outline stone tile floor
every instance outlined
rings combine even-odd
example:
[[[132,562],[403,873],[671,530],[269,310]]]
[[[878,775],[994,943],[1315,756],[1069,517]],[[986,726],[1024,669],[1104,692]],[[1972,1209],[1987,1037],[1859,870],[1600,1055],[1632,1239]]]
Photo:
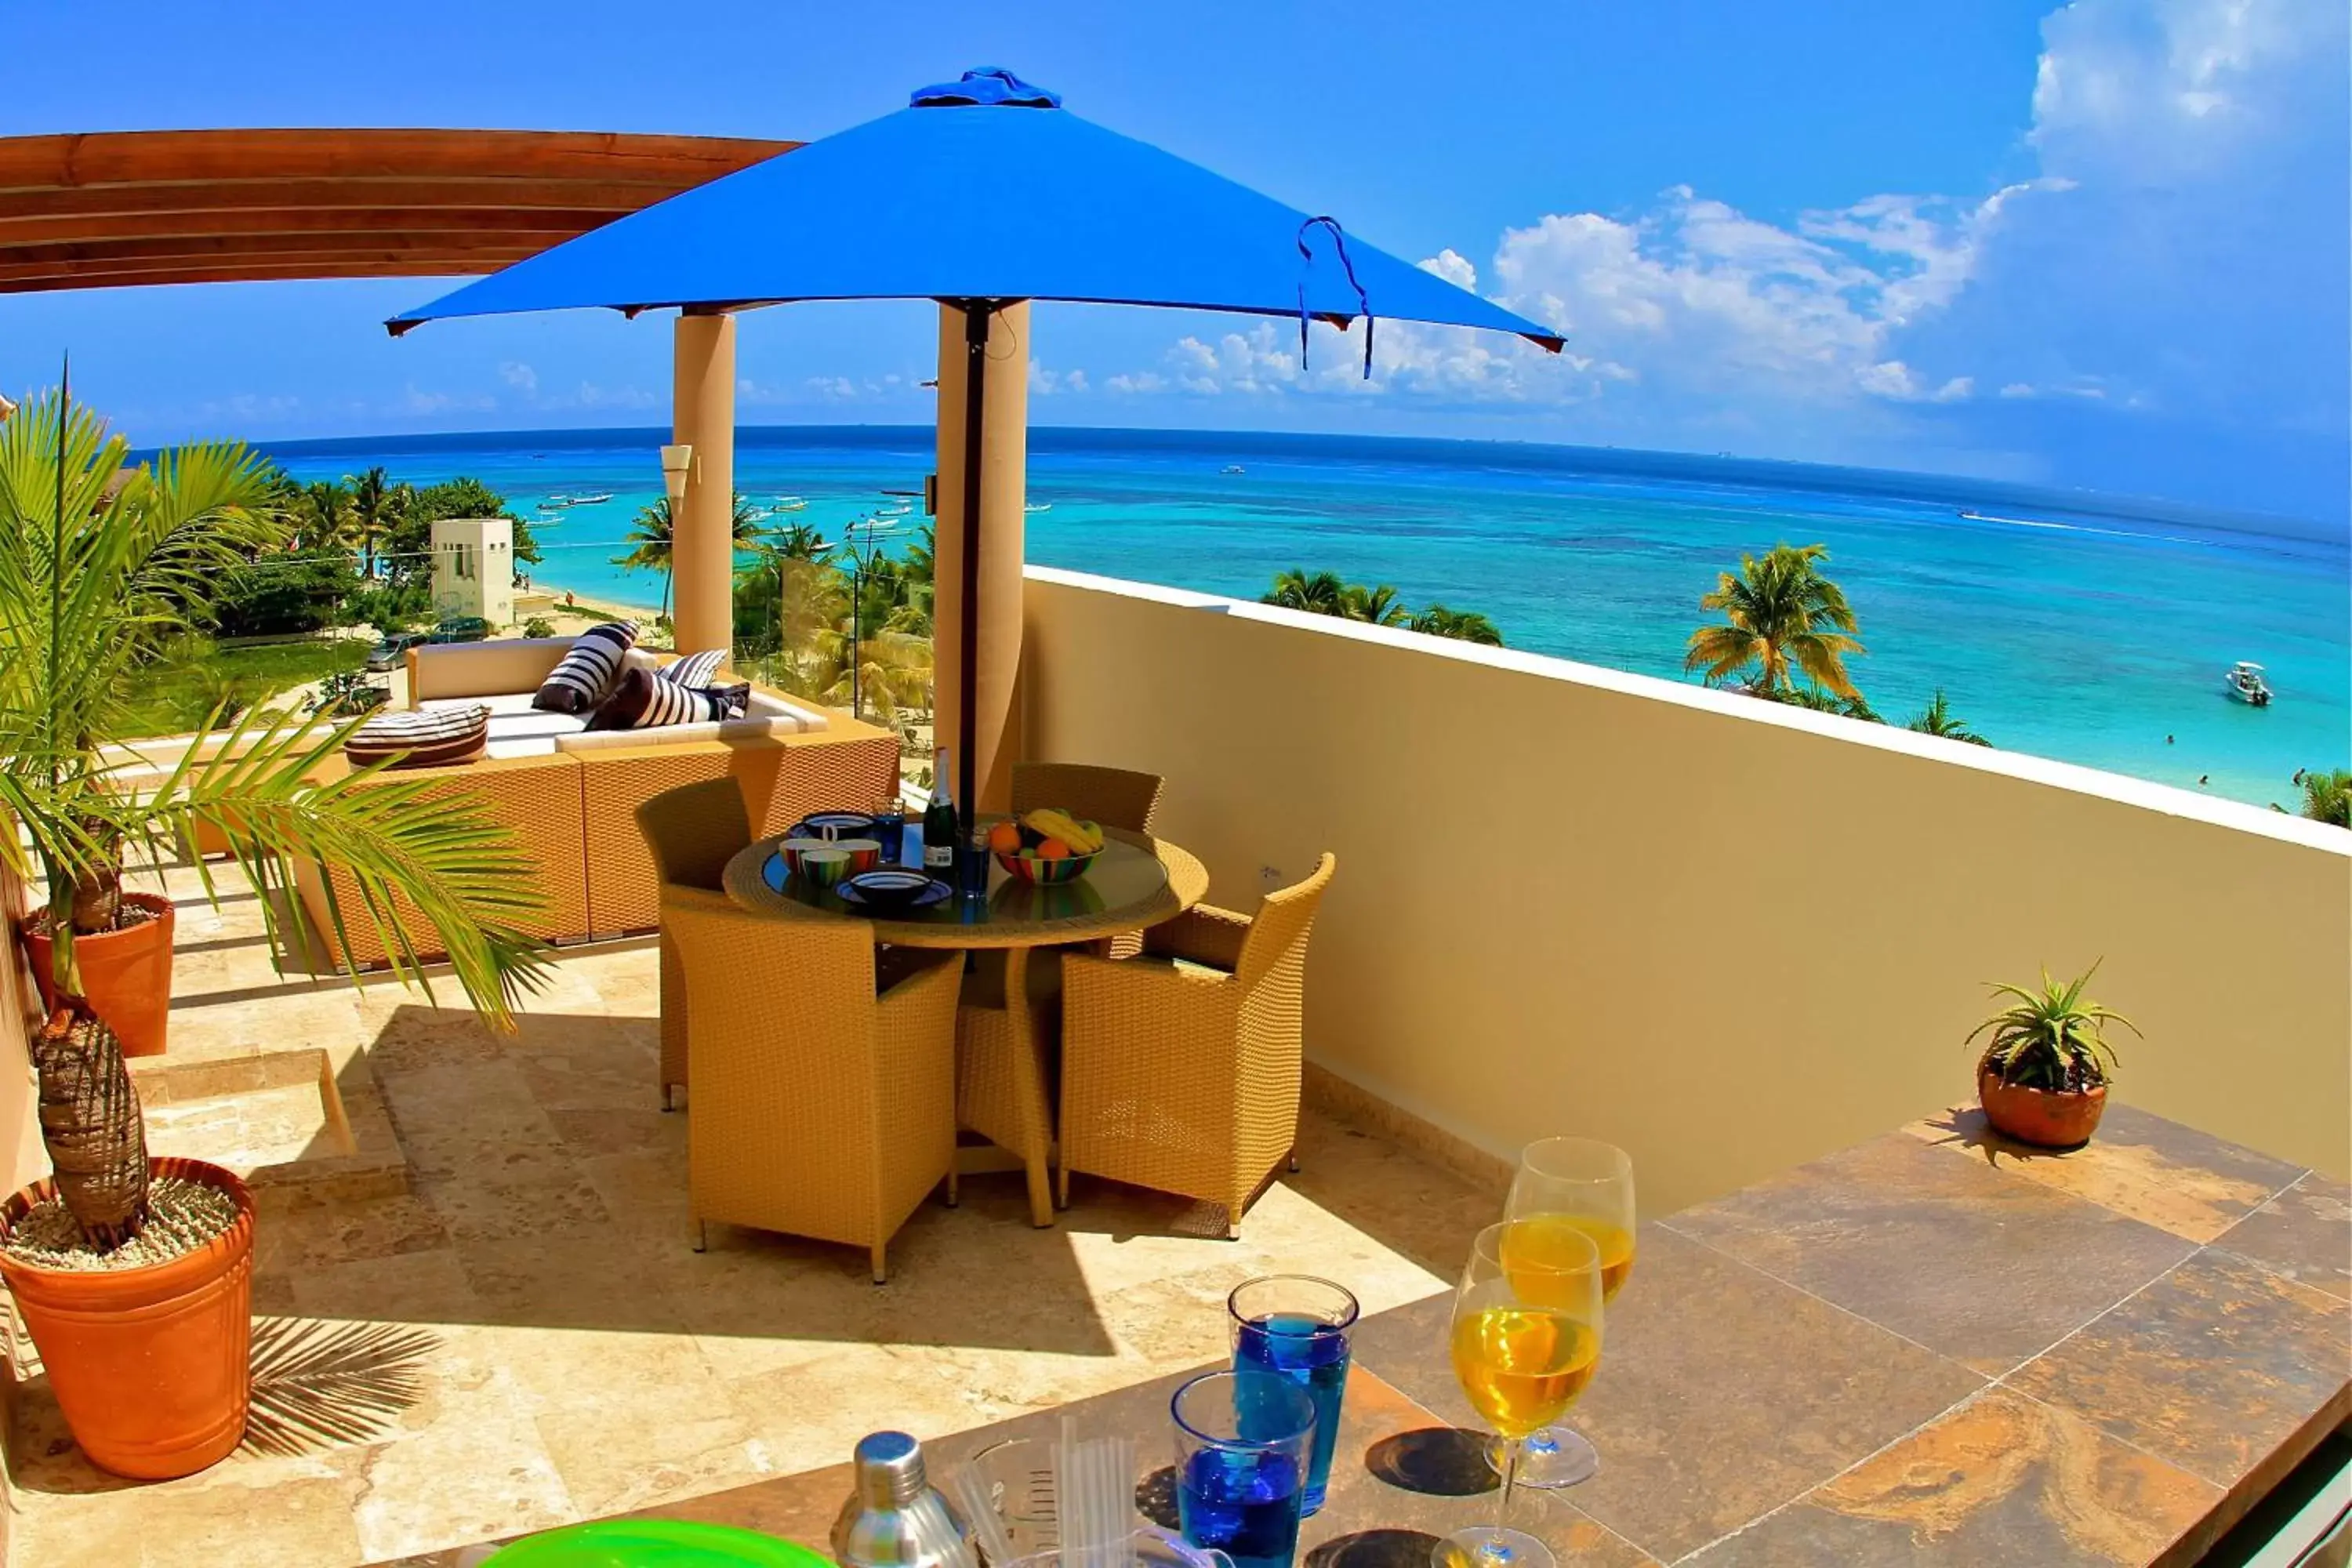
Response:
[[[1084,1180],[1056,1228],[1030,1227],[1017,1175],[968,1178],[961,1207],[926,1206],[893,1243],[891,1284],[870,1285],[862,1252],[715,1226],[706,1255],[685,1241],[685,1117],[657,1110],[656,953],[648,942],[568,952],[509,1037],[485,1031],[443,982],[434,1000],[393,984],[280,979],[271,969],[255,895],[233,884],[215,910],[184,867],[166,878],[180,911],[171,1055],[190,1059],[268,1047],[324,1047],[346,1082],[381,1092],[411,1164],[410,1193],[318,1204],[295,1196],[265,1208],[256,1249],[257,1421],[245,1449],[205,1474],[169,1483],[130,1483],[99,1473],[79,1456],[37,1376],[16,1391],[11,1429],[17,1563],[31,1568],[233,1563],[239,1568],[341,1568],[688,1497],[841,1460],[859,1434],[886,1424],[935,1435],[1136,1384],[1223,1352],[1223,1295],[1248,1275],[1295,1268],[1349,1282],[1370,1312],[1439,1292],[1495,1199],[1367,1131],[1314,1114],[1302,1126],[1301,1169],[1266,1192],[1227,1242],[1221,1210]]]

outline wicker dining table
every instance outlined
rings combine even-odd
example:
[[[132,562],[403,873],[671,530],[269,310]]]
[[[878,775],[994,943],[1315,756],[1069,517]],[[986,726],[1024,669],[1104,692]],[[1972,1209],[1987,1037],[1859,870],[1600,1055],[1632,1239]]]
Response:
[[[985,898],[951,897],[933,908],[883,916],[852,907],[835,892],[787,875],[780,852],[782,836],[761,838],[731,857],[723,872],[723,888],[736,903],[754,912],[804,918],[811,910],[868,922],[877,943],[899,947],[1002,952],[1002,963],[967,975],[956,1097],[960,1124],[1010,1154],[1026,1172],[1034,1224],[1050,1226],[1054,1210],[1044,1153],[1052,1138],[1052,1037],[1058,969],[1031,976],[1030,953],[1036,949],[1095,942],[1147,930],[1188,910],[1207,894],[1208,872],[1198,858],[1164,838],[1106,826],[1104,847],[1081,878],[1055,887],[1028,883],[992,863]],[[920,836],[912,823],[905,835],[904,864],[920,866]],[[966,1174],[990,1168],[982,1155],[959,1154],[959,1169]]]

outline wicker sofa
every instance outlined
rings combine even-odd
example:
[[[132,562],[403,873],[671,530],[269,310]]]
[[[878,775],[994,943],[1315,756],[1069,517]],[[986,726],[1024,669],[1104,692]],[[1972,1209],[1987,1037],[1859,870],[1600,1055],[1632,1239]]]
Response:
[[[871,805],[896,793],[899,742],[891,731],[755,687],[750,710],[742,719],[643,731],[581,732],[579,720],[533,711],[529,700],[571,645],[562,637],[431,646],[408,652],[409,706],[415,709],[481,702],[492,708],[488,755],[471,763],[378,775],[396,779],[436,778],[451,795],[485,799],[538,863],[543,909],[527,929],[553,943],[598,939],[651,929],[658,923],[658,879],[633,814],[637,804],[677,784],[731,776],[740,787],[756,833],[777,833],[815,809]],[[383,965],[387,955],[365,919],[347,919],[348,953],[335,952],[326,892],[331,882],[348,915],[358,910],[355,885],[338,868],[297,865],[296,886],[312,926],[330,943],[330,957],[364,968]],[[404,909],[402,925],[424,954],[436,952],[430,927]],[[666,662],[668,656],[631,651],[635,662]]]

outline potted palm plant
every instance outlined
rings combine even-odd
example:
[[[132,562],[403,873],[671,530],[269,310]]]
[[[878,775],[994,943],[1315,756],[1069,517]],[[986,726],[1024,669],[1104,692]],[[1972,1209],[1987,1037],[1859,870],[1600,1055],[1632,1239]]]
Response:
[[[1970,1032],[1969,1043],[1990,1034],[1978,1068],[1980,1103],[1990,1124],[2003,1135],[2032,1145],[2067,1149],[2088,1142],[2101,1119],[2116,1058],[2104,1037],[2104,1026],[2113,1022],[2139,1032],[2127,1018],[2086,998],[2084,993],[2098,964],[2066,984],[2053,981],[2045,968],[2038,989],[2002,984],[1991,986],[1993,995],[2013,1000]]]
[[[253,1203],[231,1173],[199,1161],[149,1158],[121,1034],[169,1004],[169,913],[147,913],[121,887],[127,865],[158,862],[202,829],[224,837],[257,894],[276,945],[289,857],[338,864],[352,873],[365,920],[390,921],[397,896],[436,927],[467,998],[494,1024],[511,1026],[510,1005],[539,976],[540,949],[515,923],[532,903],[529,860],[478,808],[425,797],[426,782],[385,784],[326,766],[359,721],[254,715],[201,734],[168,770],[152,766],[121,733],[122,700],[166,640],[203,620],[212,582],[286,545],[264,464],[240,444],[191,445],[127,469],[127,444],[60,389],[0,423],[0,854],[17,876],[48,893],[30,953],[40,961],[46,1014],[28,1044],[38,1079],[38,1121],[54,1174],[0,1203],[0,1272],[25,1319],[66,1419],[89,1458],[111,1471],[141,1478],[186,1474],[226,1456],[242,1436],[247,1403]],[[423,979],[406,946],[388,943],[402,979]],[[125,941],[146,953],[136,966],[98,959]],[[107,970],[116,989],[95,994]]]

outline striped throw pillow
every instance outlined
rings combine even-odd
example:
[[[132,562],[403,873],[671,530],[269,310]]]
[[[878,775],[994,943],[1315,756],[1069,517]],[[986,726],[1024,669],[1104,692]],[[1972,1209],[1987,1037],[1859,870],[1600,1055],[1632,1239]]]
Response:
[[[531,700],[533,709],[568,714],[586,713],[596,707],[612,691],[628,649],[634,646],[640,631],[635,621],[626,620],[599,624],[582,633]]]
[[[727,658],[729,650],[720,648],[701,651],[677,659],[659,668],[658,672],[665,679],[689,689],[707,689]]]
[[[739,716],[747,707],[749,682],[725,688],[689,689],[662,678],[644,668],[632,668],[624,673],[609,696],[588,719],[583,730],[590,731],[648,729],[666,726],[706,722]]]
[[[389,769],[432,767],[475,762],[486,748],[490,709],[487,704],[459,709],[385,713],[370,720],[347,740],[342,750],[348,763],[356,769],[384,761]]]

